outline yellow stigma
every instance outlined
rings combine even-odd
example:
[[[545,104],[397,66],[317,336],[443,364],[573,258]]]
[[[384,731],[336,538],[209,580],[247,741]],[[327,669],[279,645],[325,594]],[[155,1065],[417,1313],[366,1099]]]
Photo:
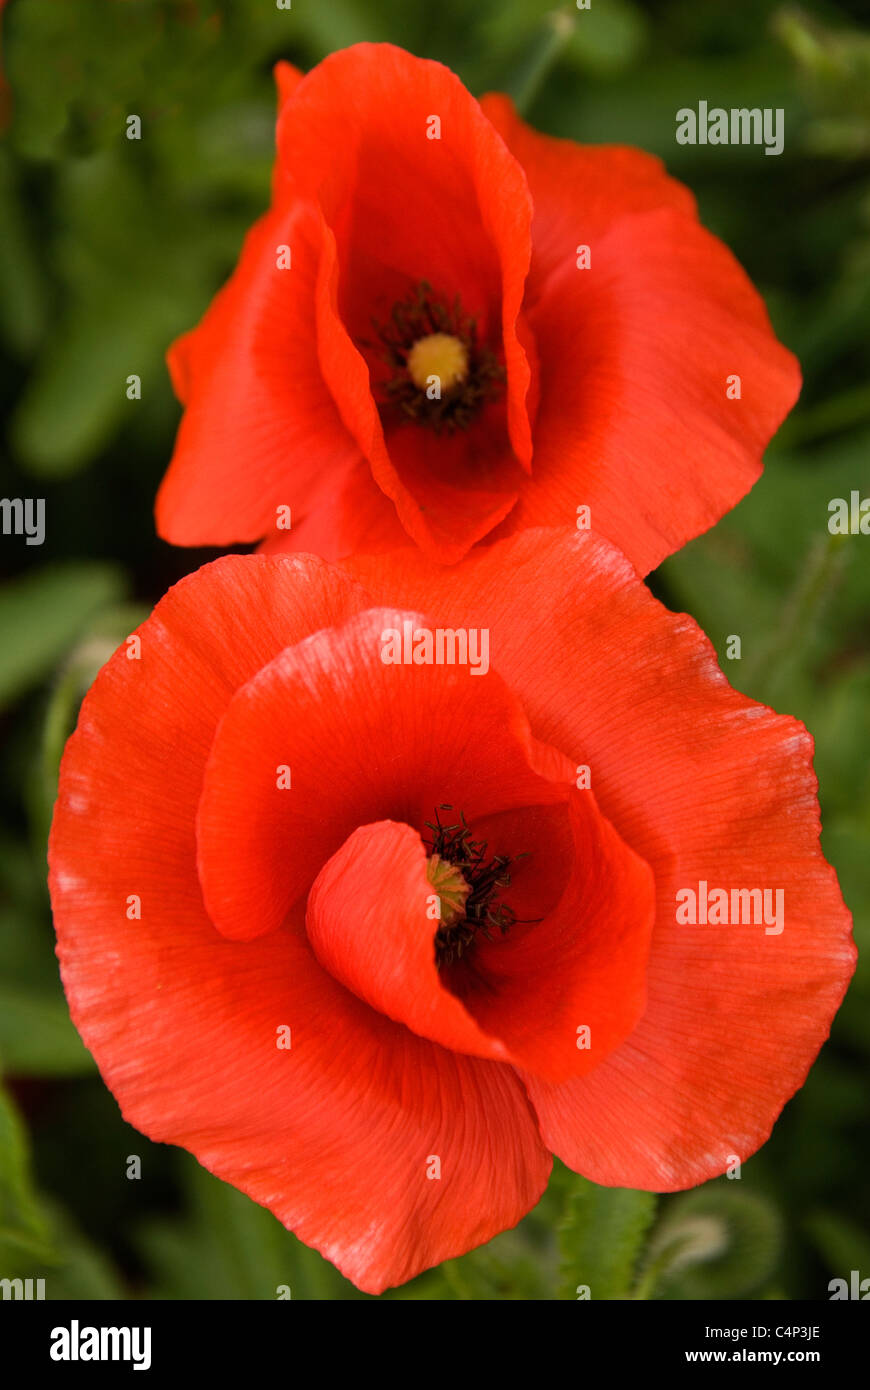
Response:
[[[427,877],[439,897],[439,914],[442,925],[449,926],[464,914],[465,903],[471,888],[459,870],[435,852],[427,861]]]
[[[414,343],[407,355],[407,367],[414,385],[423,391],[433,384],[429,378],[436,377],[441,391],[447,391],[464,380],[468,371],[468,354],[465,344],[457,337],[443,333],[434,333],[421,338]]]

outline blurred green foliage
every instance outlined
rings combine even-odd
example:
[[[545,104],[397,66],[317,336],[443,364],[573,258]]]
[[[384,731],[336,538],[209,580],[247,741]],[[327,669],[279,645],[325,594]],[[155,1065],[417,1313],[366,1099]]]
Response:
[[[777,331],[802,360],[803,398],[770,450],[764,480],[719,526],[667,562],[651,582],[667,604],[693,612],[712,639],[730,681],[744,691],[804,720],[816,737],[826,853],[837,868],[861,946],[870,946],[870,540],[827,534],[828,500],[870,486],[870,36],[857,4],[784,5],[773,0],[593,0],[589,11],[525,0],[443,0],[433,7],[400,0],[296,0],[289,11],[263,0],[11,0],[2,13],[5,127],[0,155],[0,400],[7,424],[1,491],[9,496],[45,495],[49,528],[43,548],[3,537],[0,560],[0,712],[6,744],[0,767],[0,1060],[9,1091],[0,1095],[0,1275],[47,1276],[49,1297],[269,1298],[363,1297],[262,1209],[204,1172],[188,1155],[152,1144],[125,1125],[71,1025],[58,979],[44,881],[44,847],[60,753],[83,694],[100,664],[169,585],[212,554],[174,551],[155,539],[150,512],[178,419],[163,360],[168,341],[194,323],[232,267],[245,231],[267,202],[273,147],[273,62],[283,57],[307,68],[332,49],[361,40],[389,40],[452,65],[474,91],[508,89],[540,128],[578,140],[634,143],[659,154],[697,193],[704,221],[732,247],[766,297]],[[386,1297],[445,1300],[575,1298],[594,1268],[592,1298],[826,1298],[828,1278],[870,1268],[869,969],[866,955],[822,1057],[739,1183],[725,1179],[671,1198],[596,1188],[558,1165],[545,1198],[517,1229]],[[785,108],[785,153],[770,160],[751,147],[677,146],[675,110],[698,102]],[[124,138],[128,115],[142,118],[142,140]],[[141,376],[142,400],[127,400],[125,379]],[[129,1156],[142,1158],[141,1180],[126,1179]],[[728,659],[728,637],[741,636],[741,659]]]

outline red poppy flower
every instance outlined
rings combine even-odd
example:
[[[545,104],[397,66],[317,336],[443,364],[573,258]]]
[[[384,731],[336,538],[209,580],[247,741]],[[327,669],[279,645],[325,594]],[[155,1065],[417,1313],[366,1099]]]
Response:
[[[246,239],[237,269],[198,327],[175,344],[168,356],[175,390],[186,406],[172,462],[156,503],[160,535],[181,546],[265,541],[270,548],[310,550],[330,558],[414,543],[438,562],[456,562],[475,543],[536,525],[576,525],[580,507],[590,507],[592,527],[616,542],[643,573],[720,518],[757,481],[763,449],[799,394],[798,364],[773,336],[763,304],[730,252],[698,223],[693,197],[654,158],[630,147],[586,147],[538,134],[518,119],[505,96],[476,101],[448,69],[387,45],[363,44],[330,56],[305,77],[285,64],[278,68],[281,103],[272,207]]]
[[[598,1183],[666,1191],[701,1183],[758,1148],[819,1050],[854,967],[849,915],[820,847],[811,740],[802,726],[731,690],[695,623],[660,606],[618,551],[596,535],[530,531],[482,551],[452,571],[389,556],[355,562],[355,573],[308,556],[225,557],[179,583],[97,677],[65,753],[50,845],[51,885],[62,975],[74,1020],[129,1122],[153,1138],[187,1147],[207,1168],[251,1195],[364,1289],[376,1292],[492,1237],[528,1212],[546,1185],[552,1153]],[[728,926],[706,906],[721,891],[738,897]],[[680,915],[685,892],[698,893],[695,925]]]

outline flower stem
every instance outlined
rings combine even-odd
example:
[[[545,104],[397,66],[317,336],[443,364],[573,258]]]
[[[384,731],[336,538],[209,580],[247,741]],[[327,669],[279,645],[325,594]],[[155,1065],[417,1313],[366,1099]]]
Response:
[[[526,113],[534,101],[544,81],[573,34],[577,16],[564,9],[552,11],[546,16],[526,59],[507,86],[507,90],[520,114]]]

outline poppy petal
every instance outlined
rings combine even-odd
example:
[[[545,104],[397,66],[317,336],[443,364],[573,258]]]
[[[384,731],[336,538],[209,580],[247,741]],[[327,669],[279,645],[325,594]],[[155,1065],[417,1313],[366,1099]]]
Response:
[[[470,1014],[486,1033],[501,1037],[510,1049],[511,1060],[525,1072],[556,1082],[589,1073],[633,1031],[645,1007],[647,958],[655,911],[654,879],[648,865],[630,850],[600,813],[590,792],[573,792],[570,803],[574,850],[571,873],[559,903],[540,920],[511,928],[507,941],[480,942],[473,956],[474,981],[483,987],[466,986],[461,996]],[[528,872],[534,874],[539,856],[531,857]]]
[[[198,817],[199,871],[208,912],[220,932],[233,939],[249,939],[279,927],[294,903],[308,891],[318,871],[357,827],[388,819],[423,828],[445,802],[474,820],[513,806],[566,802],[568,788],[539,776],[533,766],[534,753],[522,707],[494,671],[476,675],[469,666],[390,662],[393,634],[410,649],[416,632],[429,632],[422,617],[402,611],[372,609],[335,629],[324,629],[280,653],[236,692],[217,731],[205,773]]]
[[[232,557],[207,567],[174,587],[138,632],[142,656],[131,660],[125,643],[96,680],[65,753],[50,846],[51,884],[62,976],[76,1025],[128,1120],[154,1140],[188,1147],[205,1167],[262,1203],[364,1289],[375,1294],[479,1243],[519,1220],[542,1192],[551,1166],[522,1087],[510,1067],[456,1056],[375,1013],[321,969],[304,936],[288,928],[246,944],[222,940],[204,911],[195,869],[194,821],[211,736],[231,692],[283,646],[312,628],[337,623],[359,603],[358,591],[317,561]],[[371,1181],[372,1153],[377,1155],[378,1182]]]
[[[481,99],[481,107],[525,171],[534,205],[532,261],[527,286],[529,303],[536,303],[550,274],[575,257],[578,242],[599,241],[618,219],[668,206],[695,219],[696,201],[688,188],[668,175],[661,159],[631,146],[585,145],[539,132],[519,118],[510,97],[492,92]]]
[[[318,365],[314,321],[314,288],[323,251],[321,222],[314,210],[285,195],[248,233],[235,273],[210,306],[200,325],[174,343],[168,357],[175,392],[186,405],[170,467],[161,485],[156,504],[157,531],[164,539],[179,545],[225,545],[257,540],[276,531],[276,509],[284,506],[301,515],[324,488],[324,476],[352,465],[360,453],[341,421]],[[281,247],[290,247],[291,267],[278,269]]]
[[[531,369],[517,329],[530,259],[531,204],[523,172],[469,93],[448,69],[388,45],[361,44],[329,56],[304,79],[282,111],[278,129],[279,160],[303,198],[317,201],[335,238],[334,267],[324,270],[319,289],[318,328],[321,364],[344,421],[371,464],[378,485],[397,505],[403,524],[418,543],[437,555],[440,547],[430,532],[428,515],[409,489],[385,444],[364,358],[354,344],[370,334],[373,285],[400,277],[409,286],[427,281],[450,303],[457,296],[483,327],[492,319],[501,339],[507,374],[507,419],[511,453],[527,471],[533,451],[527,407]],[[466,550],[481,533],[481,518],[472,510],[462,547]],[[353,110],[353,138],[334,112]],[[437,138],[426,138],[434,119],[439,122]],[[455,508],[454,531],[462,524],[462,508]],[[495,182],[500,196],[490,196]]]
[[[646,1009],[634,1033],[587,1077],[555,1087],[526,1078],[546,1139],[565,1162],[602,1184],[663,1190],[694,1185],[724,1171],[732,1154],[745,1159],[765,1141],[783,1105],[800,1086],[825,1037],[855,967],[850,917],[821,848],[811,739],[799,721],[775,713],[732,689],[718,668],[712,646],[691,618],[670,613],[651,595],[622,555],[599,536],[530,531],[470,559],[461,569],[432,575],[410,555],[346,565],[377,600],[381,586],[427,608],[438,623],[487,625],[502,674],[522,700],[535,736],[588,766],[598,806],[628,845],[650,865],[656,878],[657,914],[650,947]],[[784,890],[785,930],[773,935],[762,924],[694,927],[676,923],[677,893],[704,882],[730,889]]]
[[[277,88],[279,109],[293,94],[304,75],[302,71],[286,61],[282,60],[275,64],[273,71]]]
[[[426,872],[427,854],[419,834],[412,827],[392,821],[359,827],[321,870],[308,897],[307,932],[316,956],[331,975],[382,1014],[405,1025],[415,1033],[454,1051],[506,1061],[510,1058],[504,1044],[480,1031],[458,998],[443,986],[435,961],[434,936],[437,923],[429,911],[434,890]]]
[[[506,938],[494,931],[491,943],[481,937],[459,968],[437,970],[431,909],[433,886],[426,874],[426,851],[413,828],[388,821],[356,830],[320,873],[308,898],[308,932],[318,958],[333,975],[374,1007],[420,1034],[456,1051],[507,1061],[557,1082],[588,1072],[633,1030],[643,1010],[647,951],[654,912],[653,879],[647,866],[630,853],[598,815],[589,795],[572,802],[574,841],[568,883],[556,908],[539,919],[513,925]],[[529,845],[529,815],[542,807],[508,813],[519,826],[520,843]],[[504,839],[492,840],[502,850]]]
[[[263,553],[307,552],[317,554],[328,560],[336,560],[353,553],[375,553],[402,548],[408,544],[408,536],[398,518],[395,508],[389,504],[373,479],[369,463],[361,455],[342,469],[325,475],[323,488],[310,498],[308,508],[303,516],[294,511],[291,528],[274,529],[258,548]]]
[[[534,473],[508,523],[511,528],[538,525],[561,514],[566,525],[576,524],[579,506],[590,507],[591,527],[617,542],[642,573],[712,525],[748,491],[760,475],[763,449],[798,396],[801,378],[794,358],[774,338],[761,300],[727,249],[704,229],[666,209],[625,220],[595,244],[594,270],[579,273],[569,261],[549,278],[546,291],[530,318],[539,345],[541,394],[537,413]]]
[[[643,574],[712,524],[741,499],[760,475],[763,450],[800,394],[800,371],[794,356],[775,339],[764,304],[730,251],[698,223],[692,196],[650,155],[623,147],[585,147],[540,134],[518,120],[507,98],[489,97],[483,106],[526,171],[534,202],[533,253],[526,305],[540,360],[540,397],[536,419],[533,475],[501,535],[523,527],[575,523],[580,506],[591,508],[591,527],[616,542]],[[577,268],[581,244],[589,248],[589,268]]]

